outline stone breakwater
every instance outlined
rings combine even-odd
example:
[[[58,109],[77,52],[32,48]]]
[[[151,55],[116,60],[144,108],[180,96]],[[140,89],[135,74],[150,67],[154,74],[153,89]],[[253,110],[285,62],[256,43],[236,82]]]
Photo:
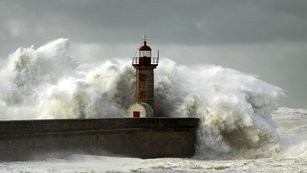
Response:
[[[52,156],[64,156],[76,153],[98,155],[117,155],[144,158],[175,157],[191,157],[195,154],[196,133],[198,126],[199,120],[195,118],[141,118],[137,119],[127,118],[111,118],[109,119],[76,119],[54,120],[29,120],[7,121],[0,121],[0,160],[17,160],[40,159]]]

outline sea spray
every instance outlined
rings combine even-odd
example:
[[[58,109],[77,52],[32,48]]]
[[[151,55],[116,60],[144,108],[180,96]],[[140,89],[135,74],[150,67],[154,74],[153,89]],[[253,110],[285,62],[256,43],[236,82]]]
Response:
[[[72,77],[68,78],[67,77],[60,79],[56,85],[51,86],[44,92],[40,93],[39,103],[41,103],[41,111],[43,111],[44,118],[87,118],[110,117],[123,117],[126,115],[126,111],[132,100],[133,94],[132,93],[134,83],[126,79],[133,79],[133,74],[132,69],[118,66],[110,62],[106,62],[105,64],[98,65],[97,67],[90,70],[77,78]]]
[[[278,142],[278,136],[274,129],[274,124],[271,120],[270,114],[276,107],[276,100],[284,94],[281,89],[260,80],[255,76],[230,69],[223,68],[219,66],[209,65],[190,68],[184,66],[167,63],[165,68],[162,61],[160,68],[169,69],[169,75],[165,75],[157,81],[157,94],[161,98],[157,100],[167,100],[176,102],[166,104],[170,116],[193,117],[200,118],[201,122],[198,134],[197,156],[202,158],[204,157],[209,158],[232,157],[239,154],[240,156],[245,155],[245,157],[263,157],[269,155],[267,148],[274,151],[278,150],[278,145],[274,145]]]
[[[178,65],[173,61],[163,57],[156,71],[155,82],[155,111],[159,116],[176,117],[199,117],[201,121],[198,133],[198,139],[196,156],[200,158],[259,157],[265,157],[278,149],[278,137],[274,129],[274,125],[271,119],[271,112],[277,107],[276,102],[283,93],[281,89],[262,81],[256,76],[213,65],[206,65],[190,67]],[[69,40],[65,39],[58,39],[39,48],[20,48],[10,55],[6,68],[1,69],[0,75],[1,79],[0,114],[1,119],[34,119],[113,117],[125,117],[127,109],[133,101],[134,95],[134,86],[135,80],[134,73],[129,57],[125,60],[115,60],[90,64],[83,64],[77,63],[68,51]]]

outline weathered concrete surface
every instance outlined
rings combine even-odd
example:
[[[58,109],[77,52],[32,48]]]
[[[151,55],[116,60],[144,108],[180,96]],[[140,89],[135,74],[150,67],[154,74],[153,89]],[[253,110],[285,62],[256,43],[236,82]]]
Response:
[[[137,119],[129,118],[118,118],[114,119],[81,119],[59,120],[36,120],[14,121],[0,121],[0,160],[16,160],[41,159],[51,155],[62,156],[74,153],[78,153],[100,155],[119,155],[146,158],[169,157],[190,157],[194,155],[195,150],[196,132],[199,120],[195,118],[141,118]]]

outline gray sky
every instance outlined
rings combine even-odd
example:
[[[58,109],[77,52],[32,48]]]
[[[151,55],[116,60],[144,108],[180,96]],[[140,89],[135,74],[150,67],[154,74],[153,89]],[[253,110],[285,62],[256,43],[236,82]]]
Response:
[[[215,64],[239,70],[244,72],[257,74],[265,81],[277,85],[286,90],[287,97],[280,102],[286,106],[307,108],[307,0],[302,0],[0,0],[0,58],[3,60],[18,47],[28,47],[32,45],[38,47],[42,44],[60,37],[69,38],[71,42],[71,53],[82,62],[90,62],[109,59],[113,57],[132,57],[141,42],[142,35],[146,32],[149,39],[149,43],[153,49],[159,49],[163,57],[167,57],[174,60],[180,64]]]

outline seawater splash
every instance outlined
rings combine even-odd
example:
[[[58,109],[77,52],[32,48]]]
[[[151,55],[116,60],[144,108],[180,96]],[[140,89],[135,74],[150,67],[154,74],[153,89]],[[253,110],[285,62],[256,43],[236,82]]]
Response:
[[[43,46],[37,49],[31,48],[20,48],[10,55],[6,67],[0,71],[1,86],[1,98],[0,102],[1,110],[0,115],[1,119],[28,119],[79,118],[124,116],[127,108],[131,101],[133,85],[133,69],[128,67],[120,61],[114,62],[106,62],[98,64],[79,64],[69,55],[68,50],[69,41],[66,39],[58,39]]]
[[[39,111],[36,107],[37,105],[37,99],[41,91],[45,89],[47,84],[53,84],[57,83],[58,79],[66,75],[72,74],[73,70],[77,65],[67,53],[68,41],[67,39],[60,39],[43,46],[36,50],[32,47],[28,48],[19,48],[14,53],[9,56],[7,64],[5,68],[1,69],[0,76],[1,82],[0,86],[1,94],[1,108],[2,112],[0,116],[3,119],[26,119],[37,118]]]
[[[281,89],[262,81],[256,76],[225,68],[219,66],[209,65],[189,67],[178,65],[172,60],[163,58],[156,72],[155,91],[156,113],[162,116],[179,117],[197,117],[201,119],[201,123],[198,134],[197,157],[201,158],[242,157],[265,157],[279,150],[278,145],[278,136],[275,131],[271,116],[271,112],[276,109],[276,102],[283,93]],[[132,103],[134,92],[134,70],[131,66],[130,59],[124,60],[116,60],[92,64],[83,64],[77,63],[67,50],[69,43],[68,39],[58,39],[39,48],[20,48],[10,55],[6,66],[0,72],[1,83],[0,88],[0,115],[1,119],[34,119],[112,117],[125,117],[128,106]]]
[[[276,101],[283,95],[283,91],[279,88],[262,81],[256,76],[225,68],[218,66],[211,65],[189,68],[185,66],[176,65],[173,61],[167,60],[168,62],[161,63],[161,67],[157,70],[158,78],[156,86],[157,102],[162,102],[158,107],[158,111],[162,111],[168,115],[175,117],[179,116],[184,117],[196,117],[201,119],[201,123],[198,135],[199,144],[197,148],[198,157],[203,158],[227,158],[236,156],[243,157],[265,157],[279,151],[278,136],[275,131],[274,124],[271,119],[271,112],[277,108]]]

